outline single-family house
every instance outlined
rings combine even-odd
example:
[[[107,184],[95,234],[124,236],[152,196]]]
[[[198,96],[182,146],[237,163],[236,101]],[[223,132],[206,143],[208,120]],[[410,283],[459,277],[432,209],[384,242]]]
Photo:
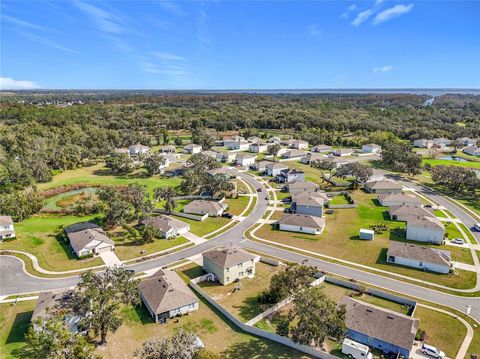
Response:
[[[141,144],[134,144],[136,145],[129,146],[129,152],[131,156],[143,155],[148,153],[150,149],[149,147]]]
[[[207,175],[212,177],[219,174],[223,175],[227,180],[231,178],[231,176],[225,169],[225,167],[221,167],[217,168],[214,168],[206,171]]]
[[[430,148],[433,146],[433,142],[432,140],[424,139],[418,139],[413,141],[413,146],[419,148]]]
[[[250,167],[256,171],[263,172],[265,172],[266,168],[267,165],[273,163],[270,161],[260,161],[256,162]]]
[[[291,147],[293,143],[295,140],[296,139],[288,138],[283,138],[280,140],[280,144],[283,146]]]
[[[229,148],[235,143],[240,142],[246,142],[245,138],[242,136],[237,135],[228,138],[224,138],[223,141],[223,146]]]
[[[474,156],[480,156],[480,147],[472,146],[462,149],[464,150],[462,151],[466,154]]]
[[[447,250],[443,250],[435,248],[394,241],[390,241],[389,247],[387,253],[387,263],[389,263],[406,266],[423,270],[444,274],[448,274],[453,265],[451,261],[451,252]]]
[[[361,150],[363,153],[376,154],[380,153],[381,151],[381,146],[372,143],[370,144],[366,144],[362,146]]]
[[[330,152],[332,149],[332,147],[327,145],[321,144],[319,145],[313,146],[311,149],[312,152]]]
[[[261,143],[262,141],[262,139],[256,136],[251,136],[247,138],[247,142],[252,143]]]
[[[113,151],[116,153],[122,154],[126,154],[130,155],[130,153],[129,148],[117,148]]]
[[[268,148],[268,144],[257,142],[253,143],[252,142],[249,146],[249,151],[255,153],[261,153],[266,152]]]
[[[203,258],[203,269],[208,273],[214,274],[217,280],[223,285],[229,284],[241,279],[255,274],[255,264],[258,259],[257,256],[253,255],[239,247],[233,247],[220,248],[207,251],[202,254]]]
[[[229,163],[234,161],[236,157],[237,153],[236,152],[232,152],[226,151],[224,152],[219,152],[216,156],[216,160],[219,162]]]
[[[309,145],[309,143],[307,141],[303,140],[295,140],[291,142],[291,147],[295,149],[307,149]]]
[[[350,156],[353,154],[354,150],[349,148],[337,148],[339,149],[334,149],[331,153],[336,156],[341,157]]]
[[[68,329],[71,333],[77,333],[80,331],[79,324],[81,318],[68,311],[68,303],[72,297],[73,291],[71,290],[56,290],[54,291],[48,291],[39,293],[35,308],[32,314],[31,321],[32,321],[34,329],[38,328],[36,321],[39,320],[42,322],[48,320],[53,315],[62,314],[66,325]]]
[[[295,196],[290,208],[290,213],[293,213],[318,217],[323,217],[324,210],[324,206],[326,201],[326,196],[320,192],[315,192],[311,193],[303,193],[300,195]]]
[[[161,150],[162,153],[175,153],[176,151],[176,147],[172,145],[165,145],[163,146],[162,146],[160,150]]]
[[[401,185],[396,182],[388,180],[382,180],[378,181],[370,181],[366,183],[365,183],[364,187],[366,191],[370,193],[383,194],[398,193],[402,193],[403,189]]]
[[[286,159],[298,158],[306,156],[308,154],[304,151],[300,150],[289,150],[282,154],[281,153],[281,158]]]
[[[155,228],[160,232],[162,237],[166,239],[174,238],[190,231],[190,224],[184,222],[180,220],[170,217],[166,215],[159,215],[161,216],[149,217],[144,219],[140,222],[143,226],[147,225],[151,226]]]
[[[390,206],[388,212],[391,220],[402,221],[408,221],[409,218],[413,217],[415,218],[425,216],[434,216],[434,210],[430,207],[425,207],[418,205],[400,204],[402,205]]]
[[[249,143],[246,141],[234,141],[236,142],[232,142],[226,147],[229,149],[234,150],[245,151],[249,150],[250,143]]]
[[[79,258],[90,255],[97,255],[104,252],[114,251],[114,242],[107,235],[104,230],[95,223],[86,222],[75,223],[64,228],[66,234],[72,248]]]
[[[433,145],[439,148],[446,148],[451,142],[451,140],[444,138],[434,138],[433,141]]]
[[[346,312],[345,321],[347,330],[346,337],[360,343],[377,349],[387,354],[400,355],[406,358],[410,358],[414,341],[419,325],[419,320],[406,315],[376,306],[349,297],[345,297],[340,300],[340,304],[345,305]]]
[[[236,165],[238,165],[244,167],[248,167],[254,164],[256,159],[256,155],[247,153],[237,153],[235,160]]]
[[[317,152],[309,152],[311,153],[307,153],[307,155],[301,158],[300,161],[305,164],[309,164],[313,161],[321,161],[331,159],[328,156]]]
[[[279,162],[271,162],[265,165],[265,174],[268,176],[273,176],[273,177],[277,176],[280,172],[284,170],[288,170],[288,166]]]
[[[377,181],[384,180],[385,178],[385,174],[383,171],[375,169],[372,169],[372,173],[367,182],[372,181]]]
[[[273,136],[269,138],[267,142],[273,144],[279,144],[281,143],[281,139],[280,138],[276,136]]]
[[[386,194],[382,194],[378,195],[377,199],[381,206],[389,207],[402,205],[406,205],[417,206],[421,205],[421,202],[419,198],[415,196],[411,196],[403,193],[388,193]]]
[[[218,152],[211,150],[205,150],[207,151],[202,151],[202,154],[208,157],[215,159],[217,158]]]
[[[156,323],[164,323],[168,320],[177,316],[184,315],[199,309],[199,300],[192,291],[183,281],[176,272],[165,269],[161,269],[149,277],[139,282],[137,286],[141,299],[150,314]]]
[[[290,192],[292,196],[296,195],[302,192],[315,192],[320,188],[317,184],[310,181],[297,181],[295,182],[289,183],[287,184],[287,188],[288,192]]]
[[[276,222],[278,226],[279,230],[294,232],[304,233],[317,235],[322,233],[324,229],[325,225],[325,219],[320,217],[310,215],[298,214],[285,214],[281,219]]]
[[[225,211],[227,207],[226,205],[218,201],[210,200],[194,200],[184,206],[183,211],[184,213],[198,215],[203,215],[207,214],[211,217],[218,217],[222,215]]]
[[[461,143],[465,146],[476,146],[478,140],[467,137],[460,137],[462,138],[458,138],[455,140]]]
[[[291,183],[297,181],[304,181],[305,179],[305,173],[302,171],[295,168],[290,168],[292,169],[286,169],[279,172],[275,177],[275,181],[281,183]]]
[[[445,228],[442,222],[437,218],[433,216],[425,216],[421,217],[409,217],[407,220],[406,239],[415,241],[440,244],[443,243],[445,236]]]
[[[294,202],[303,197],[315,197],[322,198],[325,204],[326,203],[330,201],[330,199],[325,192],[320,190],[315,190],[317,191],[306,191],[298,192],[294,194],[292,194],[291,199],[292,197],[292,202]]]
[[[2,240],[15,237],[15,233],[13,221],[11,216],[0,216],[0,240]]]
[[[197,144],[192,143],[183,147],[185,153],[189,154],[193,154],[200,153],[202,150],[202,146],[201,146]]]

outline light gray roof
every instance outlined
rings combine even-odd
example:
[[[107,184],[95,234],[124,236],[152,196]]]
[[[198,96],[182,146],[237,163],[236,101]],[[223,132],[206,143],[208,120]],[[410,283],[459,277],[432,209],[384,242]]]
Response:
[[[110,239],[103,230],[103,229],[99,227],[97,228],[87,229],[75,232],[71,232],[67,233],[70,243],[77,252],[84,248],[92,241],[96,240],[97,241],[110,244],[114,244],[113,240]]]
[[[49,315],[49,311],[54,311],[61,308],[65,307],[66,303],[71,297],[73,290],[69,290],[65,291],[58,290],[56,291],[43,292],[39,293],[38,299],[34,310],[31,319],[32,322],[41,317],[46,319]]]
[[[325,219],[323,218],[308,215],[296,214],[286,214],[276,223],[281,224],[311,228],[324,228],[325,224]]]
[[[339,303],[346,305],[346,328],[356,331],[366,335],[366,336],[375,338],[408,350],[412,347],[419,324],[419,320],[396,312],[365,303],[348,297],[343,297]]]
[[[14,224],[11,216],[0,216],[0,225],[6,226]]]
[[[275,169],[288,169],[288,166],[279,162],[271,162],[267,164],[266,165],[265,167],[272,170]]]
[[[443,224],[438,218],[434,217],[427,216],[419,217],[413,217],[413,216],[407,219],[407,226],[411,226],[425,228],[436,229],[440,229],[445,230],[445,228]]]
[[[201,146],[197,144],[192,143],[187,145],[186,146],[185,144],[184,149],[190,150],[194,148],[201,148]]]
[[[319,187],[316,183],[309,181],[294,181],[296,182],[289,183],[288,186],[289,190],[304,189],[318,189]]]
[[[128,148],[133,148],[138,149],[147,148],[147,149],[150,147],[141,144],[139,143],[132,145]]]
[[[239,247],[227,247],[225,248],[221,248],[208,251],[203,253],[203,257],[207,259],[211,262],[216,264],[221,268],[229,268],[238,264],[246,262],[254,259],[257,257]]]
[[[368,146],[374,148],[381,148],[381,146],[377,144],[372,143],[368,143],[370,144],[366,144],[362,146]]]
[[[323,196],[311,195],[317,192],[312,192],[314,193],[309,193],[308,192],[309,196],[304,196],[306,195],[300,196],[296,196],[295,199],[296,206],[300,206],[319,207],[323,207],[323,206],[325,202],[325,198]]]
[[[390,241],[389,247],[387,253],[387,257],[391,256],[396,257],[401,257],[421,261],[427,263],[429,263],[450,266],[451,262],[451,252],[447,250],[442,250],[435,248],[394,241]]]
[[[189,226],[188,224],[180,220],[164,215],[159,216],[146,218],[140,222],[144,225],[149,225],[154,227],[160,230],[161,232],[166,233],[173,228],[179,229],[184,228]]]
[[[388,180],[381,180],[377,181],[372,181],[365,183],[365,187],[377,190],[380,189],[402,189],[402,186],[396,182]]]
[[[185,306],[199,301],[195,295],[175,272],[161,269],[148,278],[139,282],[138,289],[144,299],[155,314],[159,314]]]
[[[416,204],[420,205],[421,201],[416,197],[411,196],[401,193],[392,193],[390,194],[380,194],[377,199],[381,202],[388,201],[392,202],[391,201],[399,203],[412,204]]]
[[[434,210],[431,208],[424,207],[417,205],[401,204],[403,205],[398,205],[389,207],[389,212],[390,216],[411,216],[415,217],[430,216],[434,216]]]
[[[202,200],[195,200],[191,202],[184,206],[184,212],[199,210],[212,211],[218,211],[222,209],[223,205],[220,203],[216,201]]]
[[[305,156],[307,153],[305,151],[299,150],[290,150],[286,152],[281,156],[284,157],[298,157]]]
[[[255,158],[256,156],[255,154],[247,153],[237,153],[236,156],[237,159],[250,158]]]
[[[312,191],[314,192],[307,191],[303,191],[293,194],[292,195],[292,200],[297,202],[303,198],[311,198],[311,197],[323,199],[324,202],[330,200],[325,192],[321,191]]]

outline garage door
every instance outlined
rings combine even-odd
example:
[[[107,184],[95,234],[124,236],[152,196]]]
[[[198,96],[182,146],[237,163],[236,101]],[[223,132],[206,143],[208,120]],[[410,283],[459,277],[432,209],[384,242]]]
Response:
[[[105,247],[99,248],[96,250],[97,254],[108,252],[111,252],[112,251],[112,247],[111,246],[107,246]]]

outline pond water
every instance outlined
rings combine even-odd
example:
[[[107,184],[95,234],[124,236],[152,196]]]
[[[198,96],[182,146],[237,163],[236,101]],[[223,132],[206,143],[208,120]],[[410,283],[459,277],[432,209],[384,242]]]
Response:
[[[447,160],[461,162],[469,162],[469,161],[465,159],[460,157],[450,156],[446,156],[438,158],[442,160]]]

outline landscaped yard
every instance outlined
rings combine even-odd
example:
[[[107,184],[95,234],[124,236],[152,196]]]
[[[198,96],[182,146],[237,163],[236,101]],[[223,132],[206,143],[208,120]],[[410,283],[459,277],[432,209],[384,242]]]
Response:
[[[19,302],[14,306],[10,304],[0,304],[0,357],[4,359],[17,358],[21,358],[20,350],[25,344],[25,335],[28,329],[35,305],[35,301],[22,301],[24,302]]]
[[[115,252],[118,257],[122,261],[155,253],[161,251],[173,248],[175,247],[190,242],[185,238],[180,236],[174,239],[159,239],[155,240],[151,243],[137,245],[133,242],[129,242],[115,241]]]
[[[163,186],[178,187],[181,182],[181,178],[178,177],[162,178],[158,176],[146,177],[146,172],[142,169],[128,175],[122,176],[115,176],[111,175],[109,169],[104,167],[104,163],[100,163],[93,166],[78,168],[80,169],[67,170],[59,174],[55,175],[51,181],[47,183],[41,183],[37,186],[41,190],[51,189],[60,186],[86,183],[94,185],[125,185],[135,182],[146,185],[149,191],[152,192],[154,188]]]
[[[330,205],[343,205],[350,204],[345,194],[341,194],[341,195],[334,196],[329,202]]]
[[[189,219],[181,217],[173,216],[177,219],[190,224],[191,228],[190,232],[198,236],[202,237],[218,229],[227,224],[230,220],[226,218],[218,217],[208,217],[204,222]]]
[[[301,170],[305,173],[305,179],[313,182],[318,184],[322,190],[329,191],[337,191],[345,188],[334,186],[327,182],[324,182],[321,177],[321,172],[318,170],[313,168],[308,165],[301,163],[297,161],[286,161],[281,163],[286,165],[290,168],[295,168]],[[335,181],[339,181],[341,182],[345,180],[341,179],[335,178]],[[350,185],[350,182],[345,181],[346,184]]]
[[[231,313],[243,321],[248,321],[268,308],[270,304],[260,304],[258,301],[258,296],[263,290],[267,288],[270,282],[270,278],[277,272],[283,269],[281,267],[268,265],[259,261],[256,265],[256,272],[254,278],[244,278],[238,283],[233,283],[223,286],[219,283],[205,282],[201,282],[200,285],[211,297],[224,307]],[[240,286],[240,290],[234,290]]]
[[[56,234],[60,232],[60,226],[64,227],[71,224],[92,219],[95,216],[71,216],[49,215],[45,214],[43,215],[36,215],[21,222],[15,224],[16,235],[16,239],[11,241],[5,241],[0,243],[0,250],[6,250],[10,249],[28,252],[36,256],[41,267],[47,270],[56,271],[60,271],[84,268],[104,264],[100,258],[91,258],[82,260],[78,260],[76,256],[67,242],[56,238]]]
[[[472,168],[476,169],[480,169],[480,162],[462,161],[435,159],[428,159],[424,158],[422,161],[423,164],[429,164],[432,166],[455,166]]]
[[[389,220],[386,211],[386,207],[376,206],[376,196],[358,190],[351,193],[353,198],[357,204],[357,208],[334,210],[333,214],[326,214],[326,225],[324,231],[321,235],[313,235],[275,230],[272,225],[263,225],[255,234],[261,238],[349,261],[370,266],[384,270],[457,288],[468,288],[473,287],[476,273],[458,270],[458,275],[440,275],[403,267],[386,264],[386,253],[390,240],[405,241],[404,229],[406,223]],[[381,234],[376,234],[374,241],[364,241],[358,239],[359,228],[368,228],[379,224],[385,224],[389,229]],[[473,264],[470,250],[458,247],[446,246],[435,246],[435,248],[451,250],[453,260],[470,264]]]

